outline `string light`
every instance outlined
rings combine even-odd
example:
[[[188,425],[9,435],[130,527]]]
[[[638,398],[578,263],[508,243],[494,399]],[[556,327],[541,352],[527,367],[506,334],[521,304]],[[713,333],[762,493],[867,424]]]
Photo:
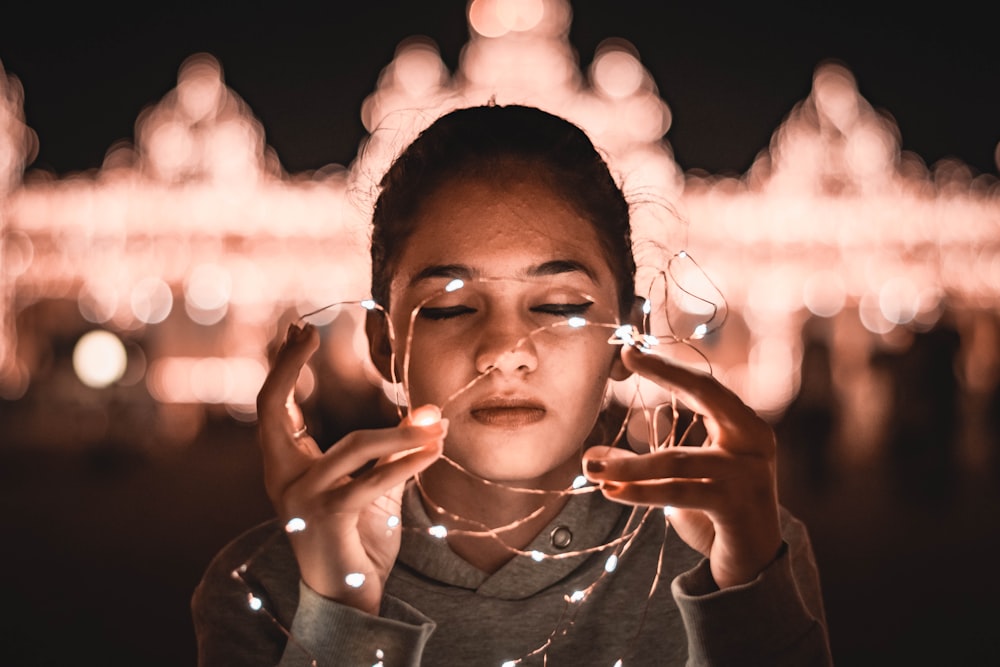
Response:
[[[441,460],[485,485],[502,487],[510,492],[537,495],[544,499],[535,510],[502,526],[480,525],[438,504],[428,495],[419,474],[414,480],[430,513],[435,513],[463,528],[449,527],[442,523],[432,525],[425,530],[433,538],[445,539],[452,535],[487,536],[495,538],[516,557],[524,557],[536,564],[616,549],[607,556],[601,575],[586,588],[574,590],[564,597],[569,609],[578,610],[587,599],[589,592],[617,569],[620,559],[629,548],[650,515],[651,508],[634,508],[622,532],[603,543],[576,550],[548,554],[540,550],[523,550],[504,542],[502,535],[540,515],[551,498],[600,491],[582,475],[576,475],[565,488],[553,490],[520,487],[478,477],[442,453]],[[643,327],[612,321],[602,321],[571,315],[537,326],[514,343],[510,349],[516,350],[534,341],[535,349],[544,349],[544,334],[557,332],[564,327],[574,331],[597,331],[603,329],[613,332],[605,341],[611,345],[628,345],[650,354],[661,345],[661,338]],[[469,282],[458,279],[450,281],[443,289],[418,303],[410,313],[408,327],[401,354],[397,352],[396,339],[391,318],[385,317],[393,358],[400,357],[403,380],[401,384],[409,406],[409,375],[417,318],[420,310],[439,296],[465,289],[498,289],[512,280],[487,278]],[[657,432],[656,419],[652,420],[651,448],[661,448],[685,443],[691,426],[678,435],[674,429],[677,422],[676,405],[673,401],[648,405],[636,377],[635,392],[627,404],[626,417],[617,435],[607,446],[616,447],[624,436],[628,422],[634,413],[654,416],[667,409],[672,410],[671,428],[664,438]],[[454,392],[439,406],[425,406],[414,411],[409,418],[413,424],[426,426],[441,420],[454,400],[495,371],[491,369],[478,375]],[[575,617],[576,611],[569,611],[546,640],[517,659],[501,663],[511,666],[520,664],[530,656],[545,655],[552,642],[564,635]],[[302,316],[302,320],[328,309],[356,305],[367,311],[386,311],[372,299],[333,303]],[[718,310],[708,310],[707,321],[699,322],[688,339],[681,339],[668,332],[668,341],[686,345],[710,330],[709,323]],[[397,528],[405,528],[397,511],[386,511],[387,537]],[[345,584],[358,589],[367,582],[364,573],[352,572],[345,576]],[[307,522],[294,516],[284,525],[288,533],[304,531]],[[248,599],[251,609],[261,611],[264,606],[260,597],[250,592]],[[655,299],[647,298],[641,304],[646,317],[656,312],[652,305]],[[658,275],[666,283],[674,280],[674,273],[662,272]],[[660,509],[664,517],[671,517],[675,510],[669,506]],[[232,574],[240,580],[247,569],[245,564]],[[599,303],[588,295],[581,295],[579,302]],[[375,667],[382,665],[382,655],[377,653]],[[680,253],[675,258],[691,259],[686,253]],[[657,586],[654,577],[648,597]]]
[[[288,533],[294,533],[304,531],[306,527],[306,522],[302,519],[298,517],[294,517],[288,521],[285,526],[285,531]]]
[[[617,569],[618,561],[618,556],[615,554],[610,555],[605,564],[604,568],[606,572],[611,573]]]
[[[653,348],[659,345],[659,340],[655,335],[642,333],[633,325],[621,325],[615,331],[614,335],[610,338],[608,342],[614,344],[621,344],[636,348],[643,352],[651,352]]]

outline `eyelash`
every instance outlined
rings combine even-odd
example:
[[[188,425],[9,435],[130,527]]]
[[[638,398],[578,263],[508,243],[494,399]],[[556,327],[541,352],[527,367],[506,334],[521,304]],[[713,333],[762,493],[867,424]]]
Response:
[[[582,316],[594,304],[590,301],[579,303],[560,303],[544,304],[530,308],[532,312],[563,317]],[[435,321],[450,319],[475,313],[475,309],[462,305],[446,307],[425,307],[420,309],[419,316],[424,319]]]

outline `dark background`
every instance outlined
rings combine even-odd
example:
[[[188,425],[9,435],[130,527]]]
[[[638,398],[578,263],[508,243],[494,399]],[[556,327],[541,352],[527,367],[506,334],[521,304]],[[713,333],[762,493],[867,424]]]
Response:
[[[153,452],[116,441],[85,448],[19,446],[35,437],[8,427],[16,404],[0,404],[0,513],[4,518],[3,570],[6,617],[0,637],[0,663],[15,665],[59,665],[86,660],[103,664],[188,665],[195,661],[188,605],[192,589],[213,553],[238,532],[269,516],[252,427],[216,416],[193,445]],[[0,64],[24,83],[26,122],[39,134],[40,152],[31,167],[63,174],[96,168],[114,141],[131,138],[137,114],[175,87],[177,68],[188,55],[205,50],[220,59],[228,85],[244,98],[265,127],[267,140],[290,173],[350,162],[364,134],[358,110],[400,41],[415,34],[433,37],[452,70],[468,37],[464,2],[370,1],[361,4],[246,2],[227,10],[211,4],[130,5],[21,3],[0,9]],[[827,58],[838,58],[855,74],[862,96],[897,119],[903,146],[929,164],[955,157],[979,173],[997,174],[994,152],[1000,137],[1000,64],[995,25],[978,5],[888,6],[876,3],[646,3],[621,1],[576,2],[570,38],[586,67],[601,39],[616,37],[632,41],[674,115],[668,139],[682,168],[742,174],[793,106],[808,95],[815,66]],[[901,468],[888,458],[876,465],[811,472],[794,446],[831,413],[783,421],[782,490],[785,503],[810,524],[824,581],[833,647],[839,665],[930,664],[998,664],[996,564],[1000,518],[1000,467],[969,471],[948,462],[940,468]],[[54,411],[43,426],[55,433],[73,430],[65,415]],[[961,429],[961,411],[943,410],[947,438]],[[942,405],[955,398],[954,387],[938,385]]]
[[[468,36],[464,1],[270,2],[250,0],[223,8],[221,3],[72,3],[58,8],[43,2],[8,3],[0,12],[0,63],[24,83],[27,121],[41,136],[37,166],[61,173],[99,166],[105,152],[115,140],[131,137],[137,113],[173,88],[182,59],[204,50],[220,59],[228,85],[243,97],[264,124],[268,139],[288,171],[295,172],[352,160],[363,135],[359,107],[403,38],[424,34],[437,42],[446,63],[453,71]],[[575,3],[570,39],[585,67],[602,39],[618,37],[633,43],[675,117],[667,136],[683,169],[744,172],[793,105],[808,95],[814,68],[825,58],[839,59],[855,74],[862,95],[876,107],[892,113],[900,128],[903,146],[931,164],[944,157],[956,157],[981,172],[997,174],[994,152],[1000,137],[1000,61],[995,24],[981,3],[918,3],[842,2],[649,2],[600,0]]]

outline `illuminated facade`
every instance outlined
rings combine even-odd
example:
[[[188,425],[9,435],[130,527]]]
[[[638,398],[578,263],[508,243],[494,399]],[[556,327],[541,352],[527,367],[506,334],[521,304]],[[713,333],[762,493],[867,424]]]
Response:
[[[918,156],[901,154],[897,128],[860,96],[850,71],[834,63],[817,66],[811,94],[790,113],[752,168],[739,179],[682,172],[666,140],[672,116],[631,44],[607,39],[583,73],[567,40],[570,8],[561,0],[511,2],[478,0],[469,6],[470,38],[457,71],[449,72],[432,43],[415,39],[402,43],[359,112],[369,133],[354,163],[309,174],[283,174],[253,113],[223,80],[219,63],[207,54],[195,54],[180,67],[177,87],[138,118],[135,143],[112,146],[100,170],[66,177],[25,173],[35,139],[23,116],[20,86],[14,78],[0,75],[0,396],[19,401],[52,361],[48,341],[66,336],[74,346],[86,330],[113,332],[122,344],[91,348],[90,355],[109,355],[88,366],[86,349],[77,350],[76,374],[96,392],[111,385],[145,389],[178,441],[191,437],[205,409],[226,408],[233,417],[252,420],[254,398],[267,366],[267,347],[287,320],[331,302],[368,297],[367,218],[377,178],[397,150],[443,111],[464,105],[526,103],[552,111],[582,125],[607,153],[628,194],[670,204],[637,206],[636,239],[654,239],[672,251],[687,250],[712,281],[692,287],[711,291],[709,300],[729,314],[728,322],[705,346],[718,375],[757,409],[777,415],[798,392],[804,332],[821,320],[841,392],[865,384],[865,355],[874,342],[903,346],[908,332],[928,329],[955,312],[966,343],[963,379],[970,390],[984,392],[996,386],[1000,365],[996,320],[1000,313],[1000,187],[993,176],[972,177],[960,163],[941,164],[929,171]],[[110,366],[121,370],[106,377],[86,370]],[[861,411],[870,393],[853,392]],[[646,289],[657,290],[656,276],[645,276]],[[195,425],[187,429],[175,425],[180,416]]]

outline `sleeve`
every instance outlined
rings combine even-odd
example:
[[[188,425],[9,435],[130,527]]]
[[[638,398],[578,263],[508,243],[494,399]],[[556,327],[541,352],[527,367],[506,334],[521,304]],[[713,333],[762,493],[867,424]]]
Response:
[[[191,602],[192,619],[197,645],[197,663],[199,667],[233,666],[250,667],[272,667],[278,663],[286,640],[282,620],[286,614],[291,618],[296,602],[290,592],[295,593],[294,583],[299,578],[296,569],[281,575],[293,583],[290,591],[277,580],[268,581],[267,586],[256,577],[255,569],[245,567],[257,552],[267,556],[266,546],[272,532],[262,528],[247,533],[225,546],[212,560],[194,591]]]
[[[680,610],[688,636],[689,652],[688,664],[692,666],[743,664],[767,664],[775,667],[804,665],[825,667],[833,664],[828,637],[817,568],[808,535],[803,524],[783,510],[782,525],[784,542],[777,558],[754,581],[720,591],[712,578],[707,558],[694,568],[676,577],[672,583],[672,592]]]
[[[199,667],[233,666],[248,667],[352,665],[415,666],[420,664],[424,646],[435,625],[412,607],[395,598],[385,596],[379,616],[369,615],[320,596],[302,582],[295,559],[283,530],[268,523],[249,531],[224,547],[213,559],[195,590],[191,602],[192,617],[197,643],[197,663]]]
[[[387,667],[419,667],[424,647],[435,626],[429,619],[407,604],[390,596],[385,596],[379,616],[374,616],[322,597],[300,581],[299,592],[299,604],[292,623],[290,637],[280,663],[280,667],[352,665],[383,665]]]

